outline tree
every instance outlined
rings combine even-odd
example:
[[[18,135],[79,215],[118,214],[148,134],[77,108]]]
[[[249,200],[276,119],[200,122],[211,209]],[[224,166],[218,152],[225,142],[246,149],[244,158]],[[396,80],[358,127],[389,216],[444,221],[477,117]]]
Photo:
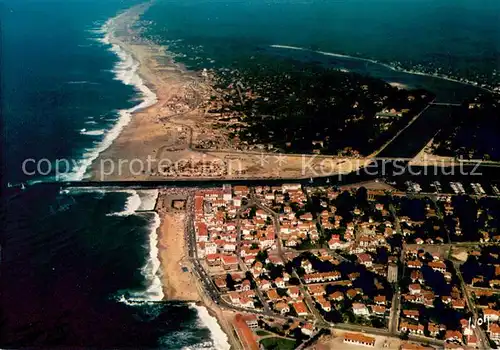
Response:
[[[263,263],[267,260],[268,256],[268,255],[267,251],[264,250],[263,252],[262,250],[258,252],[256,256],[256,260],[257,260]]]
[[[226,285],[229,290],[234,291],[235,289],[235,283],[231,275],[229,274],[227,274],[226,277]]]
[[[284,297],[287,296],[287,289],[281,288],[277,288],[277,292],[280,297]]]

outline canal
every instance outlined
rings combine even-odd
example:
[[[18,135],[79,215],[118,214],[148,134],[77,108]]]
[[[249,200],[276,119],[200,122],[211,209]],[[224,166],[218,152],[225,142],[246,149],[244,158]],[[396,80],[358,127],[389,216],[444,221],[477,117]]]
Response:
[[[416,156],[434,136],[437,132],[450,123],[453,109],[459,107],[436,105],[432,105],[418,117],[418,119],[405,130],[379,153],[377,157],[392,158],[400,157],[403,158],[412,158]]]

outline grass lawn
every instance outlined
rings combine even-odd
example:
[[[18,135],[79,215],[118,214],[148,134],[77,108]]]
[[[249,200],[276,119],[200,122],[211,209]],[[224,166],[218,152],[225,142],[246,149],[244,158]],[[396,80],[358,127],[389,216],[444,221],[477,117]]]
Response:
[[[279,338],[269,338],[265,339],[260,342],[264,347],[267,350],[275,349],[278,350],[293,350],[295,347],[295,341],[287,339]]]
[[[271,333],[267,331],[262,330],[258,330],[257,329],[256,334],[260,336],[264,336],[272,334],[273,333]]]

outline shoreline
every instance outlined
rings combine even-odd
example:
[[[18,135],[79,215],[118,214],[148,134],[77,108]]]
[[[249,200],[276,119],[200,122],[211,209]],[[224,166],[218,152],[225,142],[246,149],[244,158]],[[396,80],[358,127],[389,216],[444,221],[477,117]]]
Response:
[[[190,307],[196,310],[200,323],[210,331],[211,340],[217,349],[229,349],[234,347],[231,337],[232,328],[226,314],[216,307],[206,295],[196,276],[194,275],[192,265],[190,261],[186,239],[187,226],[189,221],[188,217],[190,208],[186,205],[186,208],[177,210],[171,207],[172,200],[179,199],[185,199],[187,204],[189,200],[189,194],[176,189],[160,191],[156,201],[155,210],[161,221],[158,234],[158,252],[161,274],[161,282],[163,290],[163,301],[178,301],[187,302]]]
[[[349,59],[368,62],[382,66],[391,70],[397,72],[413,75],[423,76],[448,81],[465,85],[480,89],[488,92],[494,94],[500,94],[500,91],[495,91],[491,89],[484,87],[480,86],[478,82],[468,82],[459,80],[451,77],[422,72],[420,71],[412,71],[405,69],[395,67],[387,63],[380,62],[375,59],[367,58],[360,57],[342,54],[334,53],[323,51],[317,51],[295,46],[274,44],[269,46],[273,48],[294,50],[301,51],[307,51],[322,55]]]
[[[259,154],[252,151],[246,152],[229,149],[200,150],[190,145],[195,137],[205,138],[207,134],[216,133],[212,137],[221,137],[216,131],[207,126],[204,109],[200,107],[200,101],[204,101],[213,92],[207,82],[195,72],[186,71],[172,60],[166,48],[152,43],[137,42],[132,37],[111,34],[108,39],[136,60],[136,64],[134,72],[156,97],[155,102],[141,106],[136,106],[132,112],[128,112],[126,119],[112,143],[95,158],[86,172],[87,180],[95,181],[132,180],[175,180],[203,178],[221,179],[268,178],[308,178],[316,176],[318,171],[324,175],[346,174],[368,164],[368,159],[349,159],[344,157],[321,155],[311,155],[299,156],[295,154],[286,155],[285,165],[277,168],[273,162],[263,163]],[[187,160],[193,167],[195,163],[208,163],[215,164],[215,171],[183,174],[161,173],[159,163],[165,159],[174,165]],[[114,18],[119,18],[125,28],[130,28],[136,15],[136,6],[130,14],[126,11]],[[138,160],[141,166],[148,164],[149,158],[156,162],[156,168],[138,172],[132,171],[132,162]],[[303,172],[304,157],[310,168]],[[108,30],[120,31],[120,26],[114,26]],[[107,162],[111,162],[112,170],[108,173]],[[122,159],[126,165],[123,169],[120,164]],[[323,174],[326,169],[331,170],[329,174]],[[271,158],[277,154],[269,154]],[[117,171],[116,164],[120,167]]]
[[[161,266],[161,279],[164,297],[164,300],[172,300],[194,302],[201,301],[191,277],[191,266],[186,255],[186,246],[184,236],[184,229],[185,213],[173,213],[161,209],[157,211],[161,221],[159,228],[158,241],[158,253]],[[183,269],[188,269],[188,271],[183,271]],[[161,193],[159,198],[162,199]]]
[[[122,12],[106,21],[98,30],[104,36],[96,40],[102,44],[107,46],[107,50],[113,53],[118,59],[112,71],[115,75],[115,79],[121,81],[124,85],[133,86],[137,92],[138,103],[130,108],[117,110],[117,118],[114,125],[108,130],[104,132],[104,137],[94,148],[90,150],[90,156],[80,159],[77,168],[72,171],[71,180],[80,180],[88,179],[90,175],[89,172],[93,164],[100,156],[104,152],[111,147],[115,140],[119,137],[123,130],[130,122],[134,114],[152,106],[158,102],[154,89],[140,73],[140,63],[132,50],[126,50],[124,43],[114,34],[118,30],[123,29],[123,25],[128,31],[135,21],[129,22],[130,15],[138,19],[141,14],[149,8],[151,2],[140,4]]]
[[[174,95],[159,88],[160,83],[146,62],[151,58],[151,52],[161,53],[165,49],[152,43],[144,44],[127,42],[127,37],[122,37],[115,32],[125,30],[128,34],[132,34],[131,28],[142,13],[150,6],[151,2],[144,4],[140,4],[122,12],[106,21],[100,30],[105,34],[101,42],[110,46],[109,50],[116,54],[119,59],[114,69],[116,78],[126,85],[133,85],[137,90],[139,103],[127,110],[120,110],[116,124],[106,134],[104,138],[96,148],[98,155],[90,160],[81,178],[91,177],[93,164],[121,140],[124,132],[141,115],[146,117],[143,122],[155,126],[150,117],[151,109],[155,115],[166,102]],[[157,197],[154,212],[157,218],[157,223],[155,247],[150,247],[151,253],[157,253],[157,258],[159,262],[160,280],[163,301],[183,301],[196,310],[200,323],[210,331],[210,337],[216,347],[223,349],[229,349],[231,345],[229,341],[230,336],[225,333],[233,331],[228,327],[228,322],[205,301],[203,292],[198,285],[198,281],[192,278],[191,266],[187,258],[186,242],[184,238],[184,218],[187,213],[176,213],[170,212],[159,204],[167,194],[160,190]],[[193,74],[182,70],[180,66],[173,62],[165,68],[172,70],[176,77]],[[120,65],[130,64],[120,71]],[[184,272],[181,267],[187,267],[190,272]]]
[[[115,127],[107,134],[97,155],[86,169],[86,181],[146,181],[214,179],[290,179],[345,175],[364,167],[371,162],[370,157],[353,158],[330,155],[302,155],[290,154],[280,155],[270,152],[241,151],[229,148],[200,149],[196,147],[196,141],[211,139],[224,139],[223,133],[212,128],[201,102],[212,93],[209,83],[199,73],[186,70],[174,62],[168,52],[168,48],[138,39],[132,28],[138,17],[150,3],[136,6],[107,21],[108,39],[110,44],[117,47],[134,62],[132,75],[155,99],[150,99],[143,93],[143,102],[129,110],[121,112],[122,116]],[[384,66],[391,70],[402,71],[389,65],[369,59],[319,51],[313,51],[322,54],[366,61]],[[485,89],[468,83],[422,73],[401,71],[408,74],[421,75]],[[281,45],[271,45],[272,47],[299,50],[308,50],[303,48]],[[275,158],[285,159],[283,164],[277,164]],[[160,165],[166,159],[169,168],[164,168]],[[133,170],[133,161],[140,166]],[[206,170],[204,163],[214,167]]]

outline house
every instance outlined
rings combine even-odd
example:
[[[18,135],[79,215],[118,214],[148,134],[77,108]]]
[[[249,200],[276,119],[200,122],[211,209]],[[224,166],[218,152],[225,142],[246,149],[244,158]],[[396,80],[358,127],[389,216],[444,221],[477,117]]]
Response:
[[[277,279],[276,277],[275,283],[278,288],[285,288],[285,283],[283,279],[284,278],[279,277]]]
[[[477,337],[474,335],[468,335],[466,338],[466,344],[470,347],[474,347],[474,348],[478,347],[479,343]]]
[[[203,242],[207,242],[209,236],[207,226],[205,223],[200,223],[202,222],[196,224],[196,230],[198,241]]]
[[[265,219],[263,220],[267,219],[268,215],[265,211],[261,209],[257,209],[255,213],[256,217],[260,219]],[[274,195],[273,198],[274,200]]]
[[[257,283],[258,285],[261,290],[267,290],[271,288],[271,283],[265,279],[261,279],[263,280],[258,280]]]
[[[280,297],[276,290],[275,289],[271,289],[266,292],[268,293],[266,293],[269,300],[274,301],[280,299]]]
[[[226,270],[237,269],[238,267],[238,259],[236,256],[232,255],[222,255],[221,257],[222,265]]]
[[[372,258],[369,254],[365,253],[363,253],[358,255],[358,261],[359,263],[364,265],[367,267],[371,267],[373,263],[373,259]]]
[[[403,314],[405,317],[413,319],[418,321],[419,317],[419,311],[417,310],[403,310]]]
[[[370,313],[367,307],[362,303],[353,303],[352,306],[353,311],[354,315],[359,316],[369,316]]]
[[[226,278],[225,276],[215,277],[215,284],[219,290],[222,290],[226,288],[227,286]]]
[[[378,305],[374,305],[372,308],[372,310],[375,315],[382,316],[384,315],[386,311],[386,307],[384,306]]]
[[[323,298],[319,299],[318,298],[318,302],[321,306],[324,311],[329,312],[331,311],[331,302],[328,300],[326,300]]]
[[[429,322],[428,325],[428,330],[430,334],[432,337],[436,337],[439,333],[440,331],[439,327],[435,324],[431,322]]]
[[[282,315],[289,312],[290,310],[289,305],[284,302],[279,302],[274,305],[274,309],[282,314]]]
[[[301,328],[301,332],[304,334],[308,336],[311,336],[313,333],[314,328],[313,324],[309,323],[305,323]]]
[[[465,307],[466,303],[464,299],[454,299],[452,302],[452,306],[454,309],[458,309],[461,310],[465,309]]]
[[[251,288],[251,282],[248,280],[244,280],[241,285],[241,290],[244,291],[249,291]]]
[[[413,283],[417,282],[417,281],[421,283],[424,281],[422,272],[419,270],[412,270],[410,276],[411,279]]]
[[[499,320],[500,316],[500,312],[499,312],[496,310],[489,308],[487,308],[483,310],[483,314],[486,321],[488,321],[495,322]]]
[[[298,298],[300,294],[300,292],[299,288],[295,286],[292,286],[288,288],[288,295],[292,298]]]
[[[408,260],[407,265],[409,268],[420,269],[423,265],[423,263],[421,261],[417,260],[412,260],[414,261],[409,261]]]
[[[447,341],[457,341],[461,343],[462,343],[463,339],[463,336],[461,332],[457,330],[455,331],[451,330],[447,330],[445,334],[445,338],[443,338]]]
[[[333,272],[313,273],[304,275],[304,279],[305,283],[314,283],[326,281],[333,281],[337,280],[341,278],[341,276],[340,272],[336,271],[331,271]]]
[[[304,316],[308,314],[306,305],[301,301],[293,303],[293,307],[298,316]]]
[[[240,305],[245,308],[253,308],[254,306],[254,302],[249,298],[245,297],[241,297],[240,300]]]
[[[263,264],[259,261],[258,261],[254,264],[253,268],[259,275],[263,269]]]
[[[375,339],[376,338],[357,333],[345,333],[343,342],[347,344],[352,344],[369,347],[375,347]]]
[[[427,347],[417,344],[406,342],[400,346],[400,350],[436,350],[432,347]]]
[[[207,255],[206,258],[208,265],[211,266],[219,265],[221,258],[222,257],[218,254],[210,254],[212,255]]]
[[[325,286],[323,285],[313,285],[307,287],[309,291],[309,293],[313,296],[317,296],[325,294]]]
[[[418,335],[423,335],[424,333],[424,326],[420,324],[417,325],[408,323],[409,322],[401,322],[400,327],[401,332],[407,332]]]
[[[253,330],[259,328],[257,316],[253,314],[247,314],[249,315],[245,315],[243,318],[249,328]]]
[[[384,295],[377,295],[379,296],[375,296],[374,300],[375,304],[380,305],[386,305],[386,296]]]
[[[428,266],[434,270],[434,271],[438,271],[442,273],[446,272],[446,265],[444,262],[440,261],[432,261],[428,263]]]
[[[490,339],[496,342],[500,342],[500,325],[497,324],[497,323],[493,323],[489,325],[489,329],[488,329],[490,337]]]
[[[419,294],[422,292],[420,284],[410,284],[409,286],[409,290],[410,294],[414,295]]]
[[[217,252],[217,244],[216,244],[213,242],[206,242],[205,245],[205,254],[209,255],[212,254],[216,254]]]
[[[258,350],[259,346],[256,340],[256,337],[245,321],[243,315],[237,314],[234,319],[234,327],[241,343],[244,349],[251,350]]]
[[[349,299],[352,299],[357,296],[358,292],[354,289],[348,289],[346,293]]]
[[[284,193],[290,191],[296,191],[301,190],[301,184],[299,183],[291,183],[286,184],[282,184],[281,188],[283,192]]]
[[[344,296],[342,292],[341,291],[337,291],[330,295],[331,300],[338,301],[342,301],[344,298]]]
[[[240,304],[240,294],[237,292],[233,291],[228,293],[231,303],[236,304]]]
[[[236,185],[238,186],[234,186],[233,189],[234,194],[238,196],[247,196],[249,193],[249,188],[246,186],[240,185]]]
[[[308,274],[312,272],[312,265],[310,261],[306,260],[302,260],[301,265],[301,266],[305,271]]]

